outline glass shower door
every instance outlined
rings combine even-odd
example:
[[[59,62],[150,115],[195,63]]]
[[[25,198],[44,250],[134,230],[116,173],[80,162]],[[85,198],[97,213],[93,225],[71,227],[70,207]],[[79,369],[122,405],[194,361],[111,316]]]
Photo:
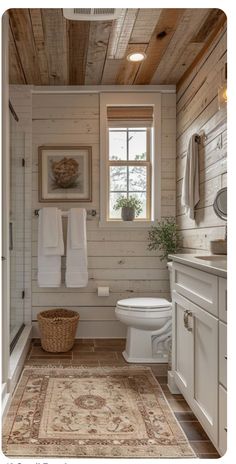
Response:
[[[12,350],[24,326],[24,263],[25,259],[24,254],[25,217],[24,204],[25,187],[24,170],[24,152],[25,138],[24,133],[20,128],[19,124],[10,113],[10,212],[9,235],[10,261],[10,336],[11,348]]]

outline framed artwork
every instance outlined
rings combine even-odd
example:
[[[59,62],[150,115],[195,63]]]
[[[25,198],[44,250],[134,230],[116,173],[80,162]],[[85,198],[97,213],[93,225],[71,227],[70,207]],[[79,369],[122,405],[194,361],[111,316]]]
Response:
[[[92,201],[92,148],[88,146],[41,146],[38,148],[39,162],[39,201],[42,202],[85,202]]]

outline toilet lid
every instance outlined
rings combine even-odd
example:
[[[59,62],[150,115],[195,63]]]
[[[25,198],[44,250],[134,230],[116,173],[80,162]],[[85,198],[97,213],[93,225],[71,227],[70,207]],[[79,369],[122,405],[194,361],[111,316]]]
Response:
[[[121,308],[126,309],[138,311],[143,311],[147,310],[150,311],[154,311],[158,309],[159,308],[163,310],[165,310],[170,309],[171,305],[171,303],[165,299],[161,298],[151,298],[147,297],[145,298],[140,297],[136,298],[131,298],[120,300],[117,302],[117,306]]]

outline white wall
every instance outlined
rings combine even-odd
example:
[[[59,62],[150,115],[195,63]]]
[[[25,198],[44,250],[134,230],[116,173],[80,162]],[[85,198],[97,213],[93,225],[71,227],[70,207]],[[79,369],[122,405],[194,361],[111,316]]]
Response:
[[[177,221],[183,237],[184,252],[194,252],[198,250],[209,250],[209,241],[224,237],[225,223],[215,215],[212,205],[216,194],[219,189],[227,185],[227,158],[227,149],[226,107],[218,110],[218,87],[221,81],[221,72],[227,59],[226,32],[225,27],[218,35],[214,42],[183,84],[177,93]],[[184,214],[180,199],[186,154],[189,138],[195,132],[206,136],[206,141],[203,136],[200,148],[200,201],[197,207],[195,221],[188,219]]]
[[[37,229],[38,219],[33,216],[32,223],[32,319],[37,335],[37,313],[42,310],[55,307],[66,307],[79,311],[81,317],[77,337],[121,337],[125,335],[125,329],[115,318],[114,310],[117,300],[134,296],[169,296],[169,279],[165,263],[161,262],[156,253],[147,251],[147,230],[136,230],[132,231],[99,229],[98,220],[100,207],[99,196],[99,95],[94,93],[89,94],[74,94],[51,93],[47,94],[33,94],[32,135],[32,210],[42,207],[45,203],[38,203],[38,149],[39,145],[74,144],[92,146],[93,181],[93,203],[79,203],[83,207],[97,209],[98,216],[87,221],[88,241],[89,284],[86,288],[78,289],[68,289],[63,285],[60,289],[38,288],[37,283]],[[176,116],[175,101],[175,94],[162,94],[162,161],[161,165],[162,183],[162,216],[175,216],[176,160],[175,146],[176,142],[175,120]],[[97,286],[110,286],[110,297],[97,297]],[[72,207],[76,203],[49,203],[64,209]],[[61,265],[66,266],[64,257]]]

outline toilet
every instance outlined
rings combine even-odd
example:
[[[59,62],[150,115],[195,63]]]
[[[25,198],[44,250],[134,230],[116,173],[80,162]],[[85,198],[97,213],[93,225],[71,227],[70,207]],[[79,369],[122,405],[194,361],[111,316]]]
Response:
[[[116,305],[115,313],[118,320],[127,326],[127,331],[126,346],[123,355],[126,361],[132,363],[167,363],[171,342],[172,320],[172,303],[164,298],[138,297],[119,300]],[[171,263],[167,263],[170,273],[170,281],[171,279]]]

